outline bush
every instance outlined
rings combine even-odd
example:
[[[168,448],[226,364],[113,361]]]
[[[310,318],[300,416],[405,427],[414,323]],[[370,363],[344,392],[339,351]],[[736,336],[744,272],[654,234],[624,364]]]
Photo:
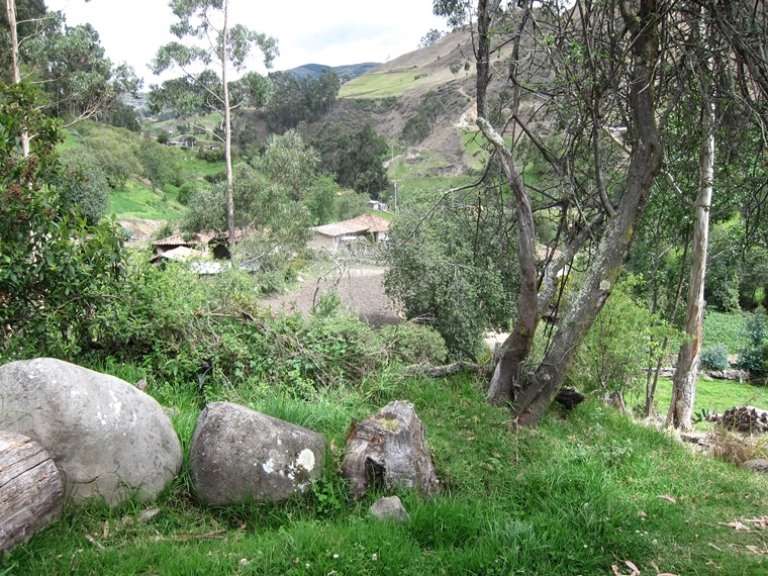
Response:
[[[700,361],[702,368],[713,370],[723,370],[728,369],[730,365],[728,359],[728,348],[723,344],[716,344],[705,348],[701,351]]]
[[[409,323],[384,326],[380,330],[380,337],[391,355],[398,360],[406,364],[421,364],[430,365],[441,364],[446,360],[448,353],[445,341],[437,331],[427,326]]]
[[[504,221],[510,213],[495,203],[481,201],[479,191],[476,205],[459,205],[449,200],[435,211],[431,199],[428,205],[412,207],[395,221],[390,229],[388,248],[384,255],[389,265],[384,282],[387,295],[402,302],[408,318],[427,323],[441,334],[452,358],[475,358],[480,348],[483,331],[490,329],[505,329],[515,310],[514,296],[517,292],[518,274],[515,262],[514,237],[498,234],[497,230],[515,228]],[[478,228],[473,221],[478,209],[483,215],[485,225]],[[422,215],[424,210],[431,211],[431,217],[425,219]]]
[[[26,86],[7,87],[0,82],[0,184],[0,327],[0,361],[47,355],[69,360],[90,346],[96,317],[109,303],[123,272],[122,240],[113,221],[93,227],[71,212],[51,185],[60,181],[54,148],[60,139],[54,123],[42,117],[34,92]],[[22,129],[33,135],[29,158],[22,155],[20,145]]]
[[[183,183],[180,187],[176,198],[179,203],[183,205],[188,205],[197,188],[199,187],[197,183],[188,181]]]
[[[740,353],[738,363],[738,367],[747,371],[756,376],[764,376],[768,374],[768,346],[765,341],[766,335],[766,314],[763,308],[758,307],[752,316],[748,318],[745,324],[745,328],[747,343]]]
[[[641,382],[645,367],[655,363],[663,352],[658,345],[669,335],[671,342],[668,348],[673,349],[683,336],[657,315],[651,313],[642,301],[636,299],[633,293],[643,285],[642,277],[631,275],[617,283],[582,344],[568,373],[568,383],[585,392],[596,392],[604,396],[614,392],[624,393]]]
[[[95,225],[105,215],[108,204],[108,195],[109,185],[107,177],[96,158],[88,152],[81,150],[76,152],[72,151],[62,156],[62,162],[66,170],[58,181],[60,192],[59,198],[63,210],[76,213],[85,218],[89,225]]]
[[[201,145],[197,149],[197,155],[198,159],[211,163],[223,162],[225,158],[225,151],[223,147],[212,147]]]

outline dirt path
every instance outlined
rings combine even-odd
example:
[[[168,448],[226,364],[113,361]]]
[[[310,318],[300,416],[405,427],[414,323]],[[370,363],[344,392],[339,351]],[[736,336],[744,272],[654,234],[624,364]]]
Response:
[[[359,316],[363,320],[373,325],[379,325],[397,322],[400,318],[395,307],[387,297],[383,289],[384,268],[373,266],[361,266],[351,268],[335,269],[322,275],[305,276],[300,279],[299,286],[285,295],[264,300],[264,304],[275,310],[283,309],[290,311],[294,310],[303,313],[310,313],[314,304],[318,301],[321,295],[335,290],[341,300],[341,308]]]

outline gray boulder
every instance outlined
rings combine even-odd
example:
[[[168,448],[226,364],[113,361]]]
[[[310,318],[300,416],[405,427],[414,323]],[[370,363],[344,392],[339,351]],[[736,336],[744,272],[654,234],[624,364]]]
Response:
[[[199,417],[190,447],[190,473],[199,498],[207,505],[219,505],[241,503],[248,500],[265,501],[280,501],[309,487],[312,481],[320,477],[323,471],[326,444],[324,438],[315,432],[231,403],[216,402],[208,405]]]
[[[410,520],[410,517],[398,496],[392,496],[388,497],[383,497],[376,501],[369,509],[370,514],[382,521],[390,520],[398,522],[406,522]]]
[[[765,474],[768,474],[768,460],[764,459],[754,459],[743,462],[740,467],[744,469]]]
[[[77,502],[100,496],[112,505],[135,493],[141,500],[150,500],[156,497],[180,469],[182,461],[181,445],[169,419],[154,399],[122,380],[55,359],[40,359],[13,362],[0,367],[0,430],[7,430],[28,436],[46,449],[61,474],[66,496]]]

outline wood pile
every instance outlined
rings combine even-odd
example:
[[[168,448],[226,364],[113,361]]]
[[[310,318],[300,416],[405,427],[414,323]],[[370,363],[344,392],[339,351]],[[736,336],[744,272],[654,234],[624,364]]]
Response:
[[[720,423],[727,429],[748,433],[763,433],[768,432],[768,411],[750,406],[743,406],[729,409],[719,418]]]

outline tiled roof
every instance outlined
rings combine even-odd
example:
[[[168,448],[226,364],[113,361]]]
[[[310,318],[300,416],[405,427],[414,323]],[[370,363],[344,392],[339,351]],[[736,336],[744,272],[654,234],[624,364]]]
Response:
[[[215,239],[223,241],[227,241],[227,232],[222,232],[212,229],[208,229],[189,235],[184,235],[177,233],[153,242],[154,246],[193,246],[201,244],[206,244]],[[235,231],[235,241],[241,240],[250,230],[237,228]]]
[[[352,219],[314,227],[313,230],[322,235],[332,237],[364,233],[372,233],[385,232],[389,230],[389,222],[379,217],[372,215],[363,215]]]

